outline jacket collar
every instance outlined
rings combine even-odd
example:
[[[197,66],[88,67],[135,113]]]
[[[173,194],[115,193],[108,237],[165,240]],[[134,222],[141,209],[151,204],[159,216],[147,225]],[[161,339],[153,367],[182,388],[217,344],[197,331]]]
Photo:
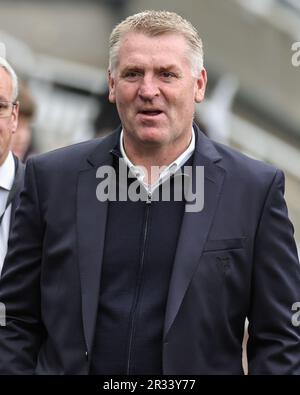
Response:
[[[111,160],[110,155],[112,152],[118,154],[116,155],[121,156],[119,144],[120,135],[122,130],[121,125],[111,133],[111,134],[100,139],[98,144],[95,149],[91,152],[87,158],[87,162],[92,166],[96,167],[102,164]],[[195,136],[196,140],[195,145],[195,156],[198,153],[199,156],[197,161],[204,163],[213,162],[217,162],[222,159],[221,155],[219,154],[211,140],[207,137],[204,134],[196,124],[197,123],[193,123],[193,127],[195,132]]]

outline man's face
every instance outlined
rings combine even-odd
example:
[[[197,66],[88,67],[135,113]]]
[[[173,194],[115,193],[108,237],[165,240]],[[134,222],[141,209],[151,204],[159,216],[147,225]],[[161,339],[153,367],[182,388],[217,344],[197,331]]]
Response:
[[[125,137],[133,142],[156,146],[170,146],[180,144],[186,144],[191,136],[191,132],[195,103],[203,101],[206,84],[206,73],[204,68],[198,78],[193,77],[190,63],[187,57],[187,44],[183,36],[176,34],[165,34],[154,37],[149,37],[141,33],[129,32],[122,40],[116,69],[109,74],[110,101],[116,103],[124,131]]]
[[[18,109],[18,105],[13,107],[10,116],[3,118],[0,117],[0,165],[2,165],[6,158],[10,149],[12,135],[15,131],[17,127]],[[12,83],[11,78],[7,71],[2,67],[0,65],[0,101],[12,102]]]

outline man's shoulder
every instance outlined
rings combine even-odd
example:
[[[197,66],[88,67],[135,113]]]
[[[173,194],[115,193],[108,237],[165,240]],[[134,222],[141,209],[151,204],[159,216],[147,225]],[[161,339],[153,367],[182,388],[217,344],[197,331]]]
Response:
[[[246,153],[241,152],[234,148],[215,142],[213,142],[214,147],[219,154],[221,158],[221,166],[225,169],[227,173],[231,173],[233,175],[246,176],[250,177],[252,176],[256,179],[259,177],[274,177],[276,173],[279,169],[274,166]]]
[[[101,154],[109,152],[109,148],[115,139],[115,136],[111,135],[93,139],[75,144],[63,147],[44,153],[34,156],[28,160],[33,163],[36,168],[46,168],[49,170],[54,169],[61,170],[70,168],[75,169],[83,168],[88,162],[87,161],[90,157],[99,155],[99,160],[101,160]]]
[[[102,142],[98,139],[90,140],[70,145],[62,147],[40,154],[34,156],[29,159],[36,163],[46,163],[57,162],[58,160],[67,161],[71,159],[80,159],[80,157],[86,157],[97,145]]]
[[[202,143],[202,152],[205,156],[205,151],[208,151],[208,156],[214,163],[218,167],[224,172],[225,178],[224,180],[227,187],[242,191],[245,194],[258,195],[261,193],[265,194],[276,180],[280,185],[284,185],[284,175],[282,171],[270,164],[257,159],[239,151],[236,149],[211,140],[204,136],[200,144]]]

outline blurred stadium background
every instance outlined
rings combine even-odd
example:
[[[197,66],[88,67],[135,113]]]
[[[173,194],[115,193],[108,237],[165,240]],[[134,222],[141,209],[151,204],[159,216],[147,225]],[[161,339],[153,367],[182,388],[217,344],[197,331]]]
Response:
[[[178,12],[191,21],[198,29],[204,41],[205,51],[205,64],[208,71],[209,81],[206,101],[197,107],[197,119],[212,138],[234,147],[249,155],[273,164],[284,170],[286,175],[286,196],[289,207],[289,214],[295,226],[295,234],[299,250],[300,241],[300,68],[292,65],[292,44],[300,40],[300,0],[294,0],[96,0],[0,0],[0,42],[5,43],[7,57],[22,78],[27,81],[38,106],[33,128],[35,152],[42,152],[104,134],[118,124],[113,108],[106,101],[106,73],[108,54],[108,38],[113,26],[126,16],[144,9],[164,9]]]

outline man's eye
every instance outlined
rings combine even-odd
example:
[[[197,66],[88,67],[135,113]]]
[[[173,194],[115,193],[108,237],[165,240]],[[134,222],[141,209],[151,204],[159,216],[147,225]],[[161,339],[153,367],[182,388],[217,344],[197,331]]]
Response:
[[[175,78],[176,76],[174,73],[170,72],[162,72],[161,75],[163,78],[168,79]]]
[[[126,77],[124,78],[136,78],[140,76],[141,74],[140,72],[132,71],[128,71],[130,72],[126,72],[124,76]]]

